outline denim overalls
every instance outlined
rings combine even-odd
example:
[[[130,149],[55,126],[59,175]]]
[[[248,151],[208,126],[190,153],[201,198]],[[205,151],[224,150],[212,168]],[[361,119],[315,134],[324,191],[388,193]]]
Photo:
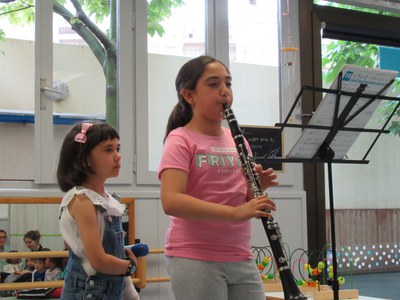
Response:
[[[112,275],[97,272],[97,273],[88,277],[81,264],[79,257],[74,254],[69,247],[69,257],[67,267],[67,272],[64,283],[61,299],[66,300],[88,299],[95,300],[101,299],[114,300],[119,300],[121,299],[124,286],[124,276]],[[125,257],[123,233],[121,217],[110,217],[105,216],[105,229],[102,243],[106,253],[121,258]],[[105,209],[97,204],[96,208],[100,213],[104,213]]]

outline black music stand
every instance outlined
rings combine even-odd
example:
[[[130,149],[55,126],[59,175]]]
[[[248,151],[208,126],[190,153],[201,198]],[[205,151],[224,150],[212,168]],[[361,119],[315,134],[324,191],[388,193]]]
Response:
[[[303,86],[291,108],[284,122],[275,124],[283,131],[286,127],[329,131],[319,143],[317,151],[312,156],[307,157],[266,158],[267,162],[303,163],[307,162],[316,163],[326,163],[328,168],[328,179],[331,233],[332,251],[333,279],[332,289],[335,300],[339,300],[339,288],[337,272],[336,242],[335,233],[334,207],[333,194],[332,163],[369,164],[366,158],[382,133],[390,133],[385,129],[400,105],[400,98],[394,97],[387,97],[383,95],[394,81],[394,79],[389,80],[376,94],[363,94],[368,85],[365,83],[360,83],[356,91],[350,92],[342,90],[343,71],[338,74],[336,89],[327,89],[308,86]],[[334,94],[336,98],[334,108],[332,122],[331,126],[307,124],[308,125],[293,124],[289,123],[292,114],[302,95],[305,90],[310,90],[316,92],[323,92],[329,94]],[[343,158],[335,158],[335,152],[331,146],[334,140],[341,131],[354,132],[365,132],[376,133],[376,136],[362,159],[356,160],[351,160]],[[379,100],[398,101],[388,118],[380,129],[370,129],[362,127],[352,127],[348,126],[351,121],[362,113],[370,104],[379,99]],[[350,98],[340,111],[339,107],[342,96],[349,96]],[[360,106],[359,99],[367,100]]]

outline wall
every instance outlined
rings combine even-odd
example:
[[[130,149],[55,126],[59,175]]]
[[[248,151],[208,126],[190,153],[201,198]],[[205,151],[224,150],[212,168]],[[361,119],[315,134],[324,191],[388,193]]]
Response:
[[[347,165],[334,165],[332,169],[333,179],[335,208],[339,209],[354,208],[372,209],[391,208],[400,208],[400,204],[398,190],[398,168],[400,164],[399,152],[400,146],[400,137],[385,134],[380,137],[367,158],[369,164]],[[364,137],[360,137],[355,147],[352,147],[350,154],[353,157],[361,158],[366,152],[371,142],[371,138]]]

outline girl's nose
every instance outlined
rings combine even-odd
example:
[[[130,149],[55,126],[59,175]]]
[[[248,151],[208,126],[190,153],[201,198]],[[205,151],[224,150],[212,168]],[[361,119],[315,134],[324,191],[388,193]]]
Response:
[[[222,91],[222,95],[223,97],[227,97],[230,96],[230,90],[228,86],[227,85],[223,85]]]

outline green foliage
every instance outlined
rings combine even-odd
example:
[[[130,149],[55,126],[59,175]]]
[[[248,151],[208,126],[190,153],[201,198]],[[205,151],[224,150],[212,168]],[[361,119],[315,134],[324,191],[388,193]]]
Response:
[[[338,40],[336,41],[332,41],[327,47],[325,54],[322,58],[322,64],[323,70],[327,70],[323,74],[323,81],[327,84],[332,83],[343,66],[345,64],[350,64],[373,68],[379,68],[379,50],[378,46],[369,44]],[[400,15],[398,14],[360,7],[334,3],[323,3],[327,1],[314,0],[314,4],[319,4],[336,7],[344,9],[354,10],[363,12],[383,15],[399,17]],[[382,105],[377,109],[381,116],[380,124],[384,124],[388,118],[396,108],[398,101],[384,101]],[[387,129],[389,129],[391,134],[400,136],[400,110],[396,110]],[[400,95],[400,80],[396,79],[387,94],[390,95]]]
[[[1,28],[0,31],[0,42],[3,41],[5,41],[5,37],[4,32]],[[4,50],[3,52],[0,48],[0,54],[4,55]]]
[[[110,8],[109,1],[105,0],[82,0],[81,2],[82,6],[86,8],[89,13],[90,16],[95,16],[95,20],[99,23],[103,22],[104,18],[109,16],[110,14]]]
[[[324,83],[331,83],[345,64],[351,64],[359,66],[374,68],[378,66],[379,61],[378,52],[378,47],[375,45],[337,40],[339,41],[332,41],[328,46],[322,58],[322,64],[323,70],[327,70],[323,74]]]
[[[380,124],[384,124],[390,115],[395,111],[395,113],[394,113],[387,129],[390,131],[390,134],[400,136],[400,109],[396,109],[399,102],[397,101],[384,101],[383,105],[382,105],[378,108],[378,112],[381,114],[380,123]],[[391,95],[399,95],[400,93],[400,80],[397,78],[395,82],[391,87],[391,89],[389,93]]]
[[[148,23],[148,34],[152,37],[157,33],[161,38],[165,32],[163,27],[161,26],[160,21],[166,19],[170,17],[172,8],[176,8],[181,6],[184,4],[183,0],[151,0],[148,4],[148,15],[147,19]]]
[[[17,24],[23,26],[34,22],[34,0],[27,0],[23,1],[14,1],[4,5],[0,6],[0,17],[6,15],[10,23],[14,25]]]
[[[5,34],[3,30],[1,28],[0,30],[0,41],[5,41]]]
[[[156,32],[160,37],[165,33],[164,29],[160,23],[171,16],[172,9],[183,6],[185,1],[181,0],[151,0],[148,4],[148,15],[147,19],[148,23],[148,32],[152,37]],[[34,0],[15,0],[10,3],[1,5],[0,8],[0,17],[7,15],[8,19],[11,24],[17,24],[23,26],[27,24],[31,24],[34,20]],[[102,23],[104,19],[110,16],[110,0],[79,0],[80,5],[84,8],[85,12],[90,16],[94,16],[97,23]],[[63,5],[68,1],[65,0],[52,0],[56,3]],[[0,31],[0,38],[2,36]]]
[[[382,11],[377,9],[367,8],[360,6],[355,6],[346,4],[342,4],[334,2],[325,1],[319,0],[314,0],[314,4],[328,6],[344,9],[345,9],[364,12],[374,14],[384,15],[398,17],[400,16],[400,14],[395,13],[387,11]]]
[[[372,68],[379,68],[379,49],[376,45],[346,41],[336,40],[338,41],[332,41],[327,47],[325,53],[322,58],[323,76],[323,81],[327,84],[332,83],[341,69],[345,64],[349,64]],[[397,105],[398,101],[384,101],[382,105],[379,107],[378,111],[381,115],[380,124],[384,124]],[[397,110],[390,123],[389,122],[388,130],[390,130],[391,134],[400,136],[400,110]],[[396,80],[387,93],[391,95],[398,95],[400,92],[400,81]]]

